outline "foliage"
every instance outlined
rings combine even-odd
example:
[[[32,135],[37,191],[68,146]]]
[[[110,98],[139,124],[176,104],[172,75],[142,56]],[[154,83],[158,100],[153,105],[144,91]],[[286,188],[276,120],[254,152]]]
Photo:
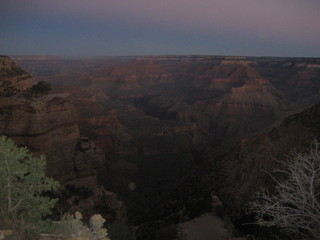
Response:
[[[0,192],[0,217],[7,225],[16,230],[22,235],[36,234],[50,227],[50,221],[42,219],[49,214],[57,201],[56,199],[51,199],[43,194],[58,187],[58,183],[45,175],[46,167],[46,161],[45,156],[35,157],[24,147],[17,147],[13,141],[3,136],[0,139]]]
[[[280,173],[286,177],[285,180],[279,180],[273,177],[276,182],[275,191],[273,195],[266,190],[262,190],[258,195],[258,199],[250,204],[250,209],[257,213],[256,218],[257,222],[260,226],[273,227],[279,228],[286,233],[301,239],[320,239],[320,205],[319,201],[320,195],[320,159],[319,144],[316,142],[314,146],[305,154],[294,152],[292,158],[287,161],[282,163],[284,169],[275,171]]]
[[[89,227],[90,231],[90,240],[111,240],[107,237],[108,235],[107,230],[104,228],[103,227],[104,222],[105,224],[105,220],[100,214],[96,214],[92,216],[91,215]]]
[[[31,87],[27,92],[25,95],[27,97],[35,97],[47,94],[51,89],[51,85],[48,83],[44,81],[41,81]]]
[[[79,238],[84,236],[87,237],[89,229],[83,224],[82,219],[82,214],[79,212],[77,212],[74,214],[73,215],[68,213],[63,215],[62,219],[59,224],[59,228],[56,230],[60,233],[62,233],[62,234],[72,238]]]
[[[70,238],[74,240],[109,240],[107,230],[103,227],[105,220],[100,214],[96,214],[90,217],[89,226],[86,226],[82,221],[82,215],[79,211],[72,215],[70,214],[65,214],[62,219],[59,225],[60,225],[57,231]]]

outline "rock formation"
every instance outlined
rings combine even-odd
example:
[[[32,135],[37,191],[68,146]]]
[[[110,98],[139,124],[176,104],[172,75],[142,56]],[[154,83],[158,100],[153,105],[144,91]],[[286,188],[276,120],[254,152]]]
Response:
[[[69,98],[64,95],[47,95],[38,98],[29,100],[22,97],[9,97],[0,99],[1,118],[1,134],[10,137],[19,145],[28,147],[32,152],[47,155],[48,165],[48,174],[63,183],[68,180],[75,178],[74,174],[74,164],[72,160],[76,144],[79,138],[79,131],[77,125],[76,113]]]
[[[15,93],[25,91],[25,90],[30,88],[35,84],[35,80],[31,77],[31,75],[23,70],[14,62],[8,57],[4,56],[0,56],[0,92],[1,96],[6,95],[12,95]]]
[[[43,94],[35,96],[31,96],[27,95],[28,91],[35,83],[34,79],[26,73],[8,57],[0,57],[0,84],[1,88],[0,107],[0,134],[5,135],[11,138],[20,146],[26,146],[34,155],[45,154],[47,159],[47,174],[60,182],[62,186],[60,194],[66,191],[66,186],[73,186],[77,188],[88,188],[92,192],[91,201],[88,196],[83,198],[79,198],[77,202],[72,202],[69,207],[79,209],[84,212],[94,209],[98,206],[112,209],[117,213],[116,221],[125,221],[125,205],[117,200],[117,196],[113,193],[106,191],[100,184],[97,177],[100,174],[105,175],[105,166],[104,168],[105,156],[101,149],[88,139],[80,136],[78,125],[77,113],[72,100],[69,94]],[[69,200],[66,198],[59,196],[65,201]]]
[[[113,110],[120,113],[125,108],[131,108],[133,103],[141,103],[134,106],[147,113],[150,108],[161,118],[166,117],[173,121],[175,117],[182,119],[189,119],[180,116],[190,116],[197,125],[205,129],[210,129],[215,138],[220,138],[250,134],[261,131],[262,128],[269,128],[284,117],[308,107],[317,102],[320,87],[319,82],[320,60],[316,58],[269,58],[209,56],[152,56],[148,57],[85,59],[67,61],[63,59],[27,59],[19,58],[19,62],[40,80],[48,80],[54,85],[60,85],[86,88],[95,94],[99,93],[108,96],[108,99],[98,100],[99,104],[113,106]],[[67,74],[63,71],[73,68]]]
[[[243,139],[228,152],[221,160],[221,168],[224,178],[225,188],[221,189],[221,193],[225,202],[236,215],[239,214],[240,209],[243,209],[248,202],[253,197],[256,192],[262,188],[271,188],[275,184],[268,173],[272,174],[274,169],[283,167],[279,161],[286,161],[286,158],[294,151],[300,152],[310,148],[310,146],[320,135],[320,105],[318,104],[300,113],[292,115],[286,118],[278,127],[274,128],[269,132],[264,134],[260,134],[250,138]]]

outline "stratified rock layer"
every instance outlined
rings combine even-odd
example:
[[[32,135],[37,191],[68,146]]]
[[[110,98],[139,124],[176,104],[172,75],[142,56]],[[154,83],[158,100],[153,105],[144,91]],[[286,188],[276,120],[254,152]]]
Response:
[[[0,135],[4,135],[13,139],[18,146],[25,146],[35,155],[45,154],[47,161],[47,174],[60,182],[61,186],[60,191],[60,205],[69,207],[61,210],[66,211],[79,210],[88,214],[93,213],[93,209],[102,208],[110,209],[115,213],[115,217],[114,221],[121,222],[126,221],[126,210],[125,206],[122,202],[117,200],[117,195],[104,189],[100,184],[98,180],[98,174],[106,175],[104,166],[105,158],[104,154],[101,149],[88,139],[80,136],[78,125],[78,116],[72,100],[69,94],[49,94],[27,95],[28,91],[35,83],[34,79],[8,57],[0,56]],[[90,190],[91,196],[83,196],[75,201],[69,201],[74,197],[72,192],[70,198],[65,198],[63,193],[67,190],[67,186],[75,188],[86,188]]]
[[[28,147],[32,152],[47,155],[47,171],[49,175],[62,182],[69,180],[74,178],[74,168],[73,157],[76,144],[79,138],[79,130],[77,124],[76,112],[69,98],[64,95],[49,95],[30,100],[14,97],[0,99],[1,118],[0,122],[0,134],[13,138],[17,144]]]

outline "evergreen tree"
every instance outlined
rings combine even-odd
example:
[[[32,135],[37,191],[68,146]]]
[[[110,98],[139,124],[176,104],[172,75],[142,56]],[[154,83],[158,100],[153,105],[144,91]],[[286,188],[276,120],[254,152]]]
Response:
[[[10,227],[19,233],[20,236],[28,235],[38,233],[48,226],[49,221],[43,219],[46,215],[50,214],[52,209],[57,201],[56,199],[52,199],[43,195],[44,193],[52,190],[58,187],[58,183],[51,178],[47,177],[45,173],[46,167],[46,161],[45,156],[35,157],[24,147],[19,147],[11,140],[1,135],[0,140],[0,218]]]

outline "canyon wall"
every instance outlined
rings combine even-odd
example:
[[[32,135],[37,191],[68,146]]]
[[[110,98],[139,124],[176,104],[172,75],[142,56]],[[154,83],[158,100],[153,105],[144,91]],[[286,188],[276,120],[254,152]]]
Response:
[[[55,86],[69,86],[88,89],[95,94],[104,94],[108,99],[97,99],[99,103],[107,104],[120,114],[124,108],[130,108],[134,107],[163,120],[192,121],[196,124],[210,131],[216,138],[237,136],[251,134],[279,122],[286,116],[304,109],[316,103],[319,98],[320,81],[320,60],[316,58],[229,57],[220,56],[151,56],[147,57],[91,58],[83,59],[39,59],[17,58],[23,67],[34,74],[38,80],[45,80],[50,82]]]
[[[26,146],[34,155],[45,154],[47,161],[47,174],[60,182],[61,186],[59,193],[60,203],[57,205],[62,206],[64,211],[72,211],[79,210],[89,214],[94,212],[97,207],[108,208],[115,212],[112,220],[121,221],[125,221],[126,218],[125,205],[121,202],[117,200],[117,195],[104,189],[101,185],[99,181],[98,175],[106,175],[104,152],[89,139],[80,135],[78,124],[78,115],[70,94],[62,93],[58,94],[50,93],[43,93],[31,94],[30,90],[36,83],[35,79],[29,74],[22,70],[17,64],[7,57],[1,55],[0,62],[0,134],[9,137],[15,141],[18,146]],[[90,196],[77,196],[75,201],[75,195],[79,194],[80,189],[84,188],[91,192]],[[74,191],[69,191],[71,187]]]

